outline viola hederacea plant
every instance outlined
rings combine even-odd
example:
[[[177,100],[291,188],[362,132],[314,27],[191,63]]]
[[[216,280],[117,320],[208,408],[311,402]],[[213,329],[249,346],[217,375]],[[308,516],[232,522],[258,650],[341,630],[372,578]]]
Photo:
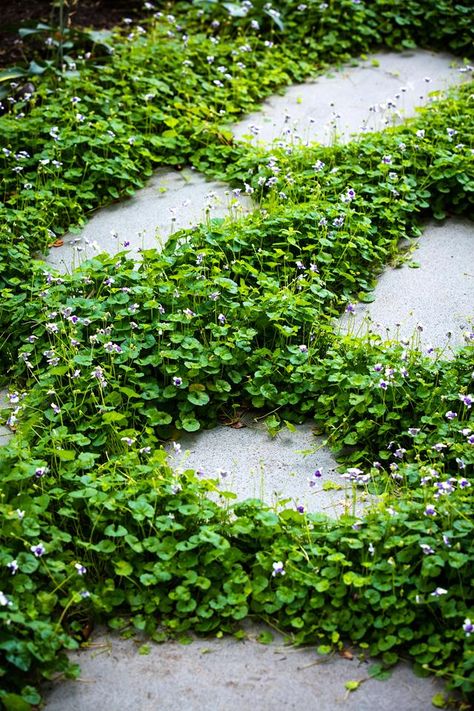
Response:
[[[131,627],[158,641],[190,630],[202,634],[233,633],[249,614],[276,624],[295,643],[312,643],[323,654],[346,641],[379,658],[384,668],[408,658],[419,673],[440,675],[459,695],[454,703],[467,710],[473,693],[474,552],[472,494],[474,462],[474,334],[467,324],[463,344],[453,355],[421,347],[417,334],[406,342],[340,332],[336,320],[345,312],[350,325],[360,301],[370,301],[378,272],[399,256],[399,240],[418,235],[425,216],[474,215],[473,90],[469,82],[438,98],[402,125],[326,147],[297,140],[268,147],[234,140],[228,126],[276,89],[378,47],[448,49],[458,56],[466,80],[473,69],[463,58],[473,47],[469,3],[425,0],[407,0],[402,9],[387,1],[244,3],[176,2],[148,4],[148,18],[138,25],[128,22],[111,34],[112,50],[99,66],[81,53],[66,67],[40,75],[34,95],[13,100],[1,118],[0,363],[5,384],[11,383],[3,421],[14,435],[0,450],[1,499],[0,576],[0,702],[7,708],[32,708],[41,702],[41,682],[57,674],[78,675],[66,652],[79,646],[84,622],[105,621],[115,631]],[[303,504],[269,506],[253,499],[238,503],[223,487],[228,472],[173,466],[162,444],[173,439],[179,456],[179,435],[210,427],[242,406],[272,415],[275,428],[313,419],[341,463],[341,481],[375,496],[362,515],[354,507],[337,520],[308,512]],[[82,226],[91,210],[134,193],[159,165],[189,165],[251,197],[256,209],[245,216],[207,222],[172,235],[162,250],[143,250],[138,262],[129,254],[127,234],[117,255],[98,254],[66,275],[57,273],[36,257],[69,230]],[[326,482],[320,467],[307,481],[313,496]]]

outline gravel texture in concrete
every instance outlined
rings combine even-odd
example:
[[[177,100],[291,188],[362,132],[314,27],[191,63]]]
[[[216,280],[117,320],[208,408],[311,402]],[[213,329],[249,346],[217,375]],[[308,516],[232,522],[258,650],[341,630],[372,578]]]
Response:
[[[178,230],[188,228],[212,218],[238,215],[250,207],[250,201],[244,196],[235,197],[228,185],[213,181],[208,181],[200,174],[190,169],[179,171],[171,169],[161,169],[156,172],[147,185],[131,198],[96,211],[80,233],[76,235],[69,234],[65,236],[63,245],[52,249],[46,257],[46,262],[64,272],[70,271],[84,260],[102,252],[114,254],[126,248],[134,256],[138,256],[141,249],[162,248],[170,235]]]
[[[420,342],[425,351],[433,347],[446,349],[446,353],[463,343],[474,331],[474,222],[452,218],[440,223],[430,222],[417,242],[415,251],[401,268],[389,268],[381,275],[374,292],[375,299],[371,304],[356,303],[354,313],[343,317],[342,324],[343,330],[358,334],[371,330],[389,338],[409,339],[414,346]],[[418,268],[409,267],[413,264],[419,264]]]
[[[192,469],[202,473],[205,477],[219,480],[219,490],[235,492],[238,500],[258,498],[271,505],[279,504],[287,507],[304,506],[305,511],[325,513],[334,518],[346,512],[360,513],[368,498],[364,487],[355,491],[336,470],[337,464],[328,448],[324,446],[324,438],[314,436],[310,422],[297,427],[293,433],[285,427],[274,437],[270,436],[263,422],[248,417],[244,419],[247,426],[239,429],[223,426],[191,435],[187,433],[179,442],[181,450],[178,454],[169,446],[171,462],[178,469]]]
[[[362,660],[356,650],[346,651],[347,656],[353,655],[352,659],[335,656],[321,657],[312,647],[298,648],[284,645],[283,638],[275,632],[271,644],[262,644],[256,641],[265,628],[259,625],[247,624],[248,634],[245,640],[230,638],[196,639],[185,645],[172,641],[161,645],[149,644],[149,654],[144,655],[139,652],[142,641],[123,640],[117,635],[102,634],[91,643],[90,648],[73,655],[73,659],[81,664],[81,675],[79,681],[65,681],[57,685],[47,694],[45,711],[95,711],[100,706],[108,711],[228,711],[237,708],[241,711],[299,711],[303,708],[320,711],[431,711],[431,697],[443,689],[439,682],[415,677],[407,665],[399,664],[385,682],[369,676],[373,660]],[[355,692],[348,692],[344,684],[349,681],[361,681]]]
[[[380,52],[354,66],[344,66],[328,75],[289,88],[283,96],[274,96],[263,102],[262,109],[249,115],[236,125],[231,128],[237,139],[249,138],[254,142],[270,142],[277,138],[289,142],[318,142],[326,145],[349,140],[351,134],[377,130],[399,123],[404,119],[415,114],[415,107],[422,106],[430,100],[430,93],[444,89],[463,81],[469,74],[455,58],[447,54],[435,53],[424,50],[414,50],[401,53]]]

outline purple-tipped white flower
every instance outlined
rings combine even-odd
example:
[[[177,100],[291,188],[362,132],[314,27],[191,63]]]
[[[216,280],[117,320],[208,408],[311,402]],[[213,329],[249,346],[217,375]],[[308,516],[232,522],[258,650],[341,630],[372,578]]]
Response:
[[[18,570],[18,564],[16,559],[9,562],[6,567],[10,570],[11,574],[14,575]]]
[[[443,542],[446,547],[451,547],[451,544],[449,538],[446,534],[443,534],[442,539],[443,537]]]
[[[106,343],[105,342],[104,347],[105,351],[109,353],[122,353],[122,349],[121,346],[110,341]]]
[[[435,553],[433,552],[435,552],[433,548],[427,544],[420,544],[420,547],[425,555],[430,555]]]
[[[54,403],[51,403],[51,407],[53,411],[56,415],[60,414],[61,411],[58,405]]]
[[[348,305],[347,303],[346,310],[345,308],[346,313],[352,314],[355,313],[355,308],[354,304],[350,303]]]
[[[360,485],[367,483],[370,478],[370,474],[364,474],[363,471],[356,467],[348,468],[345,473],[341,475],[342,478]]]
[[[181,444],[174,441],[172,443],[173,449],[176,454],[179,454],[181,451]]]
[[[382,157],[382,163],[385,164],[389,165],[392,163],[392,159],[390,155],[387,155]]]
[[[40,478],[44,476],[48,471],[48,467],[44,466],[42,467],[37,467],[35,470],[35,476],[36,478]]]
[[[382,379],[382,380],[379,381],[379,387],[383,390],[387,390],[388,386],[388,385],[387,381],[386,381]]]
[[[123,436],[125,437],[121,437],[121,441],[125,442],[128,446],[132,446],[136,440],[133,438],[129,438],[131,437]]]
[[[45,548],[42,544],[38,544],[30,547],[30,551],[37,557],[41,557],[45,552]]]
[[[274,577],[278,575],[282,575],[282,576],[286,574],[284,568],[283,561],[273,562],[273,567],[272,576]]]
[[[431,594],[432,596],[439,597],[448,593],[448,590],[445,589],[441,587],[437,587]]]
[[[446,412],[445,416],[448,420],[452,420],[456,418],[457,418],[458,415],[457,412],[451,411],[447,411],[449,412]]]
[[[432,504],[428,504],[425,509],[424,514],[427,516],[436,516],[436,512],[435,508]]]
[[[346,192],[340,196],[342,201],[342,202],[347,203],[351,202],[356,196],[355,192],[352,188],[348,188]]]
[[[466,407],[466,408],[470,409],[474,401],[474,395],[472,394],[462,395],[464,394],[459,394],[460,399]]]
[[[86,574],[87,570],[83,565],[79,563],[75,563],[75,568],[77,572],[78,575],[82,576]]]
[[[217,318],[218,322],[222,325],[226,325],[225,324],[227,320],[225,315],[221,313],[222,314],[219,314]]]
[[[173,384],[177,387],[180,387],[182,384],[182,378],[178,377],[179,376],[174,376],[172,379]]]
[[[304,344],[302,344],[298,346],[299,350],[303,353],[307,353],[308,351],[308,347]]]
[[[298,505],[296,508],[297,512],[301,514],[303,514],[305,512],[305,508],[304,505]]]
[[[419,434],[420,430],[419,428],[414,428],[412,427],[408,429],[408,433],[409,435],[414,437]]]
[[[466,636],[469,637],[474,631],[474,625],[471,620],[470,618],[465,618],[463,625],[463,630]]]
[[[432,447],[435,451],[440,452],[442,452],[447,446],[446,444],[442,443],[437,443]]]

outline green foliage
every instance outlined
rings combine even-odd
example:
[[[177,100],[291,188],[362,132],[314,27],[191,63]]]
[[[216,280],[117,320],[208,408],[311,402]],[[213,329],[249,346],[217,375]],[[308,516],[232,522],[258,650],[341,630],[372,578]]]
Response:
[[[473,640],[467,622],[474,619],[471,485],[474,460],[472,406],[473,337],[450,360],[421,354],[416,338],[408,345],[339,333],[334,322],[351,300],[370,301],[377,273],[398,255],[399,240],[417,235],[423,215],[473,214],[472,87],[461,88],[400,127],[344,145],[261,149],[232,142],[226,124],[275,88],[328,64],[381,44],[399,47],[416,43],[464,52],[472,34],[465,5],[408,1],[401,15],[398,3],[337,1],[325,9],[309,0],[304,16],[295,1],[281,2],[277,14],[259,0],[248,13],[242,4],[197,1],[174,6],[179,22],[159,15],[128,37],[114,34],[114,50],[98,72],[84,57],[61,77],[45,75],[33,100],[18,104],[2,119],[4,192],[0,212],[4,231],[0,252],[2,288],[0,349],[3,373],[17,382],[5,419],[17,435],[0,452],[2,489],[0,542],[1,698],[6,708],[27,708],[40,702],[34,686],[58,672],[78,674],[63,652],[77,647],[85,624],[101,617],[115,630],[130,626],[158,640],[191,630],[203,633],[232,632],[249,612],[274,621],[297,642],[311,642],[326,650],[348,638],[381,658],[380,676],[404,654],[421,670],[439,674],[467,696],[472,693]],[[348,515],[337,521],[249,501],[233,504],[215,481],[170,468],[161,441],[216,424],[219,413],[244,405],[273,412],[268,431],[313,417],[356,481],[361,475],[380,501],[360,520]],[[180,165],[187,161],[252,193],[262,209],[240,220],[212,221],[172,237],[162,254],[149,249],[138,266],[126,254],[98,257],[63,277],[30,258],[97,206],[134,191],[158,164]],[[218,78],[216,66],[232,67],[232,79]]]

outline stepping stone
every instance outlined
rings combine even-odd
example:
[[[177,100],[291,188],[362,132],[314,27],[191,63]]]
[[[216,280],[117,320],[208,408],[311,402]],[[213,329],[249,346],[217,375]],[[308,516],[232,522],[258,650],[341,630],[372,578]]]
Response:
[[[141,249],[162,248],[171,234],[179,230],[191,227],[208,219],[240,214],[251,207],[250,200],[244,196],[235,197],[229,187],[224,183],[206,180],[202,175],[189,169],[179,171],[171,169],[161,169],[156,172],[147,185],[131,198],[97,211],[78,235],[65,235],[63,246],[51,249],[44,261],[64,273],[70,271],[84,260],[104,251],[112,255],[127,248],[133,256],[138,256]]]
[[[341,321],[342,330],[360,335],[370,330],[390,339],[410,339],[413,344],[421,343],[424,349],[434,347],[450,350],[462,344],[474,330],[474,222],[452,218],[442,223],[430,222],[417,242],[417,248],[413,255],[413,260],[420,268],[409,268],[410,262],[397,269],[389,268],[381,276],[374,292],[375,301],[370,304],[356,304],[354,314],[345,314]],[[446,336],[448,332],[452,333],[451,337]]]
[[[262,109],[249,115],[231,129],[237,139],[250,138],[252,142],[270,142],[278,138],[290,143],[297,141],[318,142],[330,146],[334,141],[347,142],[353,133],[380,130],[415,114],[415,107],[428,103],[430,92],[442,90],[462,82],[469,72],[463,67],[457,69],[454,65],[460,61],[445,53],[435,53],[423,50],[399,53],[391,52],[378,52],[356,66],[344,66],[328,75],[289,88],[283,96],[274,96],[262,103]]]
[[[258,644],[257,637],[270,628],[248,623],[246,627],[248,637],[244,641],[229,637],[221,639],[196,639],[185,645],[172,641],[159,645],[150,643],[148,655],[140,654],[138,650],[143,641],[123,640],[116,634],[102,633],[93,639],[89,648],[70,655],[81,667],[80,680],[67,680],[55,685],[46,696],[45,711],[96,711],[98,706],[115,711],[226,711],[237,708],[241,711],[273,711],[277,709],[296,711],[302,708],[324,711],[401,711],[432,711],[431,697],[444,689],[440,681],[415,676],[407,664],[401,663],[394,668],[390,677],[384,681],[369,678],[368,672],[374,660],[366,660],[352,649],[353,659],[338,656],[321,656],[311,647],[298,648],[284,646],[282,637],[273,630],[274,640],[269,644]],[[346,692],[345,682],[364,680],[353,693]]]
[[[8,428],[0,424],[0,446],[6,445],[10,439],[13,435],[12,431]],[[9,407],[10,404],[8,398],[8,390],[4,389],[0,389],[0,410]]]
[[[310,422],[296,427],[294,433],[284,427],[275,437],[271,437],[263,423],[256,423],[249,418],[247,427],[236,429],[226,426],[221,426],[194,434],[186,434],[180,439],[181,453],[175,454],[170,446],[170,462],[175,469],[202,471],[204,477],[220,480],[220,491],[230,491],[236,494],[239,501],[249,498],[257,498],[272,506],[283,500],[285,507],[295,508],[302,504],[306,512],[320,512],[336,518],[345,512],[362,514],[365,503],[370,500],[363,486],[357,489],[355,500],[352,487],[337,471],[337,464],[328,448],[324,446],[324,438],[314,436]],[[322,477],[313,476],[318,469],[322,471]],[[329,484],[332,488],[324,492],[323,486]]]

